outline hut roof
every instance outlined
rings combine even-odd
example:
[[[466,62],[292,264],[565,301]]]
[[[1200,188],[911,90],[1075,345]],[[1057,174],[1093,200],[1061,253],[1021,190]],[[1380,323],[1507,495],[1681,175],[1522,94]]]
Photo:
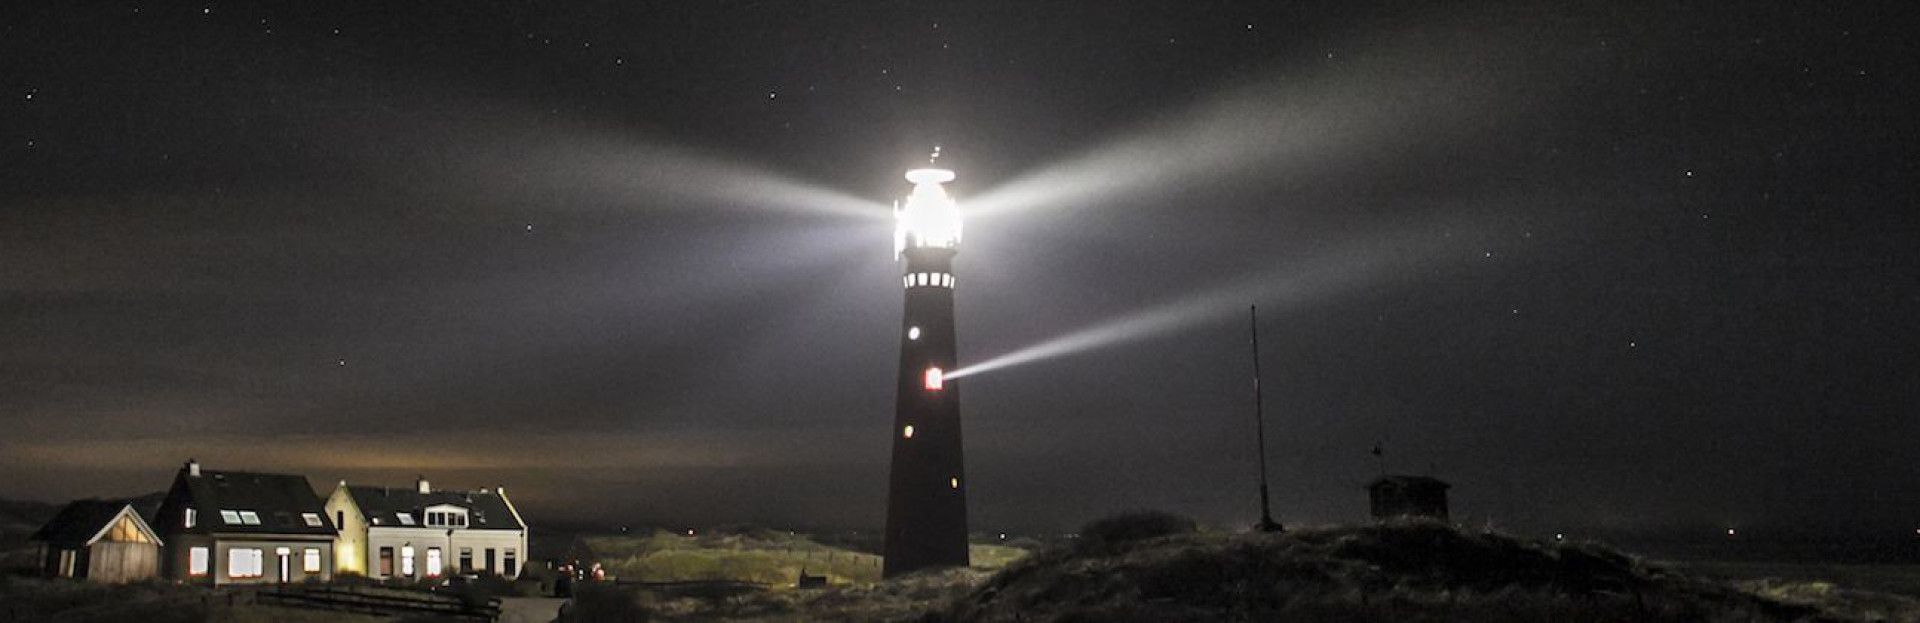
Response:
[[[158,544],[159,538],[128,502],[120,500],[104,500],[90,499],[71,502],[61,509],[59,513],[29,538],[55,545],[77,548],[91,545],[107,532],[124,514]]]

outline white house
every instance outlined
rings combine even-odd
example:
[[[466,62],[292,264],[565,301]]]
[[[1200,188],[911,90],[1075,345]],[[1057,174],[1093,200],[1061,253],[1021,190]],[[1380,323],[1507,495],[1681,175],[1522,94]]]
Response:
[[[382,579],[395,577],[429,579],[455,574],[487,574],[517,578],[528,559],[528,527],[502,488],[473,491],[434,491],[427,480],[421,478],[412,489],[349,485],[343,480],[324,504],[327,512],[340,529],[334,549],[338,571]]]

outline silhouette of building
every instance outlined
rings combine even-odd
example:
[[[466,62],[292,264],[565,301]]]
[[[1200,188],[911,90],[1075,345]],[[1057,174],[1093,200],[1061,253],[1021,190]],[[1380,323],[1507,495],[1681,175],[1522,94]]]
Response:
[[[159,575],[161,540],[130,503],[123,501],[81,500],[70,503],[30,538],[43,546],[42,569],[49,576],[113,583],[146,580]]]
[[[1402,475],[1388,475],[1379,478],[1368,485],[1370,495],[1372,515],[1377,521],[1403,517],[1429,517],[1447,521],[1449,516],[1447,498],[1448,483],[1431,477]]]
[[[905,313],[900,332],[901,345],[890,474],[890,482],[883,571],[887,577],[929,567],[964,566],[969,564],[961,424],[957,386],[944,376],[955,364],[956,343],[953,298],[955,281],[952,264],[962,232],[958,210],[941,185],[954,179],[953,172],[940,169],[915,169],[905,175],[915,185],[911,195],[896,210],[896,253],[904,262]]]

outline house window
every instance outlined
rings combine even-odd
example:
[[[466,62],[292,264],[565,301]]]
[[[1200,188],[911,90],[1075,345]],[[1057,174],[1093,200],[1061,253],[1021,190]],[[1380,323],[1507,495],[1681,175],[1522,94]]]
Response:
[[[483,561],[484,571],[489,574],[495,573],[496,550],[493,548],[487,548],[484,550]]]
[[[320,515],[316,513],[306,512],[308,513],[302,513],[302,518],[307,527],[320,527],[323,525]]]
[[[237,511],[222,509],[220,512],[223,522],[228,525],[237,525],[241,523],[241,517]]]
[[[253,511],[243,511],[239,511],[239,515],[242,525],[262,525],[259,516]]]
[[[228,574],[230,578],[258,578],[263,576],[264,567],[262,550],[253,548],[235,548],[229,550],[229,563]]]
[[[336,528],[344,529],[344,511],[336,511],[335,524]]]
[[[411,545],[401,547],[401,571],[400,575],[404,577],[415,577],[415,550]]]
[[[394,549],[391,547],[380,547],[379,551],[378,572],[381,577],[389,577],[394,575]]]
[[[191,508],[187,508],[184,512],[184,528],[194,528],[197,524],[197,509]]]
[[[465,514],[450,513],[450,515],[453,520],[453,525],[460,527],[465,527],[467,524],[467,518]]]
[[[509,548],[504,550],[503,567],[503,574],[510,577],[516,576],[517,568],[517,558],[515,549]]]
[[[427,552],[426,569],[426,573],[427,577],[439,577],[444,572],[443,555],[441,548],[435,547],[430,547]]]
[[[473,559],[473,551],[471,547],[462,547],[459,551],[459,569],[461,573],[470,573],[474,570]]]
[[[311,574],[321,572],[321,554],[319,548],[305,548],[303,554],[303,572]]]
[[[206,547],[194,547],[189,549],[189,575],[196,577],[204,576],[208,574],[209,556],[209,549]]]
[[[61,549],[59,557],[59,568],[57,573],[58,577],[66,577],[70,578],[74,576],[77,562],[76,551],[68,549]]]
[[[396,516],[400,524],[407,526],[415,525],[414,518],[411,513],[405,512],[398,512]]]

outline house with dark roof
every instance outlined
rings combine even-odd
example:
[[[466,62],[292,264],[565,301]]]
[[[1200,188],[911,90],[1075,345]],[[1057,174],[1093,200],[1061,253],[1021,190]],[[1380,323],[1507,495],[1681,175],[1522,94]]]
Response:
[[[104,582],[129,582],[157,577],[162,540],[132,506],[125,501],[79,500],[68,504],[52,519],[31,536],[31,540],[40,542],[43,548],[42,567],[46,575]]]
[[[161,572],[166,577],[194,583],[219,584],[263,584],[332,579],[334,568],[334,543],[338,533],[306,477],[297,475],[202,470],[198,462],[190,460],[179,472],[151,523],[168,545],[162,557]]]
[[[336,548],[336,567],[343,573],[357,573],[376,578],[432,579],[449,575],[495,575],[512,579],[520,575],[528,555],[528,527],[503,488],[483,488],[476,491],[436,490],[422,477],[410,488],[340,484],[327,499],[326,510],[341,529]]]

